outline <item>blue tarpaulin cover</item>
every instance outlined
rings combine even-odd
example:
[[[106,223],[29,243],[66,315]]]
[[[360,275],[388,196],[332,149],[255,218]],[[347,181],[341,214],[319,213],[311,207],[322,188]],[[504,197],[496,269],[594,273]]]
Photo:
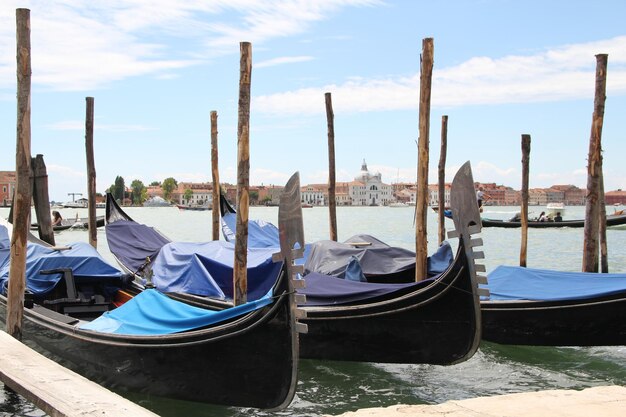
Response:
[[[221,298],[232,299],[233,287],[234,244],[222,241],[212,241],[203,243],[173,242],[163,236],[153,228],[133,221],[119,220],[106,225],[107,239],[110,250],[126,267],[135,272],[145,263],[146,257],[150,257],[153,275],[152,280],[157,289],[163,292],[177,292]],[[272,254],[278,250],[275,246],[265,248],[249,248],[247,256],[248,300],[255,300],[265,295],[277,280],[282,264],[271,262]]]
[[[488,300],[552,300],[583,299],[617,293],[626,291],[626,274],[585,273],[581,272],[567,272],[509,266],[499,266],[488,275],[488,286],[480,285],[489,289],[490,295]]]
[[[215,311],[195,307],[169,298],[156,290],[150,289],[142,292],[115,310],[108,312],[91,322],[80,325],[81,329],[91,330],[104,333],[111,333],[129,335],[160,335],[177,333],[201,328],[209,325],[240,316],[269,304],[272,300],[269,293],[257,300],[223,310]]]
[[[431,278],[418,282],[405,283],[401,284],[382,284],[356,281],[329,276],[313,272],[306,275],[304,278],[306,285],[304,289],[298,289],[298,293],[306,294],[306,302],[305,306],[316,306],[347,305],[362,302],[369,299],[387,296],[395,293],[412,291],[430,285],[435,279]]]
[[[248,248],[273,248],[279,252],[280,245],[279,230],[274,224],[258,219],[248,221]],[[222,229],[224,237],[228,242],[235,243],[236,229],[236,213],[227,213],[222,215]],[[310,244],[305,244],[304,257],[293,260],[297,265],[303,265],[307,258],[310,251]]]
[[[83,280],[119,279],[121,283],[122,272],[107,263],[92,246],[84,242],[77,242],[69,245],[70,249],[58,251],[35,243],[28,242],[27,246],[26,267],[25,273],[26,277],[26,286],[33,294],[41,296],[51,291],[61,278],[63,274],[56,274],[44,275],[39,273],[40,270],[47,270],[61,268],[71,268],[75,278],[83,278]],[[6,295],[10,266],[10,242],[6,227],[0,224],[0,292]]]
[[[153,263],[153,282],[158,290],[165,292],[181,292],[205,296],[220,297],[232,299],[233,295],[233,272],[235,253],[233,244],[222,241],[212,241],[204,243],[172,242],[163,246]],[[255,300],[265,295],[276,282],[282,267],[282,262],[274,263],[270,257],[277,250],[269,248],[249,248],[247,254],[247,260],[248,300]]]

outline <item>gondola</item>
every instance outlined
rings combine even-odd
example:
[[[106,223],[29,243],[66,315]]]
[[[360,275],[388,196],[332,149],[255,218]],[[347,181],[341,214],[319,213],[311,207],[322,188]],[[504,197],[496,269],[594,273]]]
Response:
[[[51,226],[55,232],[67,230],[83,230],[88,229],[89,222],[89,218],[71,218],[63,219],[60,224]],[[105,227],[105,216],[96,216],[96,227]],[[32,223],[30,227],[31,230],[38,230],[39,226],[38,223]]]
[[[248,275],[260,279],[264,285],[256,289],[256,296],[248,296],[248,302],[237,306],[223,302],[215,307],[204,305],[199,308],[187,302],[181,302],[150,287],[149,282],[169,267],[169,260],[156,257],[141,271],[148,284],[140,287],[119,270],[106,263],[90,245],[78,242],[63,250],[29,242],[27,272],[29,293],[24,311],[22,337],[25,342],[77,372],[110,388],[184,400],[241,407],[282,408],[290,403],[295,393],[299,357],[297,327],[301,325],[295,319],[297,313],[291,281],[294,275],[290,251],[281,249],[281,255],[273,257],[280,262],[249,262]],[[223,242],[210,242],[204,252],[216,277],[229,278],[232,292],[233,245]],[[6,285],[10,246],[6,225],[4,237],[0,238],[0,263]],[[6,321],[7,306],[5,295],[0,295],[0,319]],[[288,242],[289,234],[284,232],[284,242]],[[285,217],[284,211],[278,216]]]
[[[626,345],[626,274],[611,274],[556,271],[508,266],[499,266],[489,274],[489,296],[481,301],[483,332],[483,339],[502,344],[556,346],[605,346]]]
[[[528,228],[562,228],[566,227],[575,228],[583,228],[585,223],[584,219],[578,219],[574,220],[552,221],[528,221]],[[481,219],[483,228],[484,227],[515,228],[521,228],[521,221],[503,220],[484,218]],[[606,215],[606,221],[607,227],[625,225],[626,223],[626,214],[614,214],[612,215]],[[453,217],[447,209],[445,215],[449,218]]]
[[[416,283],[384,284],[351,281],[317,273],[310,273],[304,276],[305,288],[296,290],[307,298],[299,304],[307,315],[300,320],[309,326],[308,332],[300,335],[300,350],[302,358],[387,363],[407,363],[452,364],[466,360],[474,354],[480,341],[480,312],[476,269],[485,270],[473,262],[480,255],[472,249],[480,244],[479,239],[471,239],[471,234],[481,231],[476,224],[478,217],[469,163],[460,170],[453,184],[453,202],[459,215],[455,223],[459,244],[454,261],[439,275]],[[119,228],[132,227],[135,231],[117,239],[115,226],[119,219],[128,219],[111,198],[107,200],[107,236],[111,251],[129,271],[134,268],[127,255],[131,247],[143,251],[135,257],[139,260],[151,253],[159,252],[169,240],[155,230],[144,225],[121,223]],[[212,302],[210,297],[204,297],[206,303]]]
[[[186,205],[176,204],[176,206],[179,210],[188,211],[204,211],[211,210],[211,206]]]

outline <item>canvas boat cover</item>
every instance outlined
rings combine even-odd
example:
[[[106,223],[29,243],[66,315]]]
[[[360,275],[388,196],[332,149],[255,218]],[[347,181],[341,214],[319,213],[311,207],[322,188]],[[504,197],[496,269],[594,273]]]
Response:
[[[343,243],[326,240],[313,243],[308,257],[305,264],[305,273],[316,272],[326,275],[344,277],[348,265],[356,258],[365,277],[374,276],[383,276],[401,272],[415,267],[415,252],[403,248],[390,246],[374,237],[366,234],[352,236]],[[453,260],[453,254],[449,242],[444,242],[434,254],[428,258],[428,276],[434,276],[446,270]]]
[[[157,335],[172,334],[201,328],[240,316],[270,304],[272,299],[269,293],[257,300],[223,310],[215,311],[196,307],[174,300],[155,290],[149,289],[142,292],[115,310],[106,313],[91,322],[80,325],[79,328],[104,333],[111,333],[129,335]]]
[[[258,219],[248,221],[248,248],[274,248],[277,252],[280,247],[279,230],[274,224]],[[225,240],[229,242],[234,243],[236,239],[236,213],[227,213],[222,215],[222,230]],[[307,258],[310,250],[310,244],[305,244],[304,256],[294,260],[296,264],[303,264]]]
[[[306,302],[305,306],[320,306],[349,305],[367,302],[385,297],[390,297],[424,288],[434,282],[436,278],[431,278],[418,282],[395,284],[388,283],[384,284],[362,282],[338,278],[317,273],[310,273],[305,276],[306,286],[302,289],[298,289],[298,293],[306,294]]]
[[[146,257],[150,257],[153,275],[152,281],[156,288],[163,292],[177,292],[232,300],[233,289],[234,244],[222,241],[211,241],[203,243],[181,242],[171,242],[152,227],[126,220],[117,220],[106,225],[107,238],[110,250],[125,267],[136,273],[145,262]],[[255,300],[264,296],[274,286],[283,264],[272,262],[271,257],[277,248],[250,248],[247,255],[248,299]]]
[[[75,277],[93,281],[104,280],[108,282],[119,280],[121,286],[123,273],[107,263],[93,247],[87,243],[83,242],[72,243],[67,250],[55,250],[35,243],[27,242],[26,267],[25,271],[26,279],[26,287],[29,291],[38,296],[43,296],[53,289],[58,282],[62,278],[62,274],[41,275],[38,271],[62,268],[71,268]],[[0,293],[7,294],[10,266],[10,240],[7,227],[0,223]]]
[[[488,275],[488,287],[490,294],[488,300],[518,300],[549,301],[586,299],[596,297],[609,295],[622,292],[626,293],[626,274],[585,273],[581,272],[567,272],[509,266],[499,266]]]

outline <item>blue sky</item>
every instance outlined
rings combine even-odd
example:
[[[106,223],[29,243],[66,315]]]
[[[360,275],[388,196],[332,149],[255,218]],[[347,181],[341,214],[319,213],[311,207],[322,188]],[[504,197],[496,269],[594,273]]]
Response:
[[[427,1],[325,0],[305,1],[203,0],[1,0],[0,11],[0,170],[14,170],[16,131],[15,9],[31,9],[32,69],[32,154],[43,154],[47,165],[51,200],[68,201],[68,193],[86,193],[85,96],[95,98],[95,126],[94,141],[98,192],[103,192],[119,174],[129,183],[138,178],[146,184],[172,176],[180,181],[210,181],[210,111],[218,112],[221,181],[235,183],[240,41],[252,42],[252,84],[250,182],[254,184],[284,184],[293,171],[300,170],[302,184],[327,182],[328,156],[324,93],[331,92],[334,110],[337,181],[350,181],[357,174],[364,158],[370,170],[381,172],[385,183],[416,180],[420,56],[423,38],[434,37],[434,63],[431,112],[429,183],[436,183],[439,157],[441,116],[449,115],[447,166],[448,179],[464,161],[471,160],[476,180],[521,188],[521,134],[531,134],[530,187],[543,187],[555,184],[573,184],[584,187],[594,97],[596,54],[608,53],[607,96],[603,134],[605,190],[626,189],[626,34],[624,1],[528,0]]]

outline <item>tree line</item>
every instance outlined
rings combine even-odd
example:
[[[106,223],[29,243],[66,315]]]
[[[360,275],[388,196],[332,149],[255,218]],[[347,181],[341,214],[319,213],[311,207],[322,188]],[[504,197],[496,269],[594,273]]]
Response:
[[[148,199],[147,188],[141,180],[137,179],[133,180],[130,185],[130,191],[127,191],[127,189],[124,178],[121,176],[117,176],[114,182],[106,191],[111,193],[115,200],[122,202],[126,199],[130,199],[134,205],[141,205],[144,201]],[[161,182],[154,181],[148,185],[153,186],[160,186],[163,191],[163,195],[164,199],[169,201],[174,190],[176,190],[178,186],[177,180],[172,177],[168,177]]]

